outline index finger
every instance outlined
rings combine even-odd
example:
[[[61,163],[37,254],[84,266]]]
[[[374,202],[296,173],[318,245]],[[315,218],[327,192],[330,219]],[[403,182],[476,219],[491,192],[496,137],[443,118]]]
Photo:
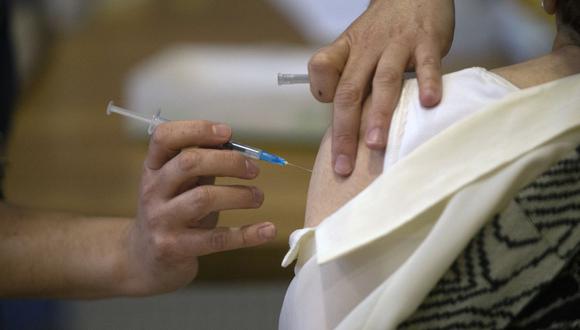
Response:
[[[215,146],[226,143],[231,137],[231,128],[227,125],[205,121],[175,121],[164,123],[156,127],[150,142],[149,150],[145,162],[145,166],[150,169],[155,170],[159,169],[170,159],[177,155],[182,149],[199,146],[206,147],[211,146]]]
[[[342,176],[348,176],[352,172],[356,155],[362,103],[369,91],[370,87],[369,80],[376,66],[376,62],[373,57],[366,56],[363,54],[352,54],[341,77],[335,94],[334,101],[332,126],[332,160],[334,172]]]

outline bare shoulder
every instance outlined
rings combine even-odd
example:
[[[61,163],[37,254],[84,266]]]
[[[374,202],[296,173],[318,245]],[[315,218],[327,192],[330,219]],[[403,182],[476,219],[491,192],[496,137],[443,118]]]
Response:
[[[580,71],[580,65],[576,59],[571,55],[569,50],[563,49],[551,53],[547,55],[524,62],[491,70],[492,72],[501,76],[520,88],[527,88],[563,78],[569,75],[574,74]]]
[[[331,160],[331,128],[329,128],[321,142],[309,186],[306,209],[305,220],[305,227],[314,227],[318,225],[327,217],[363,190],[377,177],[381,174],[383,167],[384,155],[384,151],[370,150],[364,143],[363,138],[359,143],[354,171],[349,177],[343,177],[336,175],[332,169]],[[363,107],[363,123],[370,104],[368,101]],[[363,126],[360,131],[365,131]]]

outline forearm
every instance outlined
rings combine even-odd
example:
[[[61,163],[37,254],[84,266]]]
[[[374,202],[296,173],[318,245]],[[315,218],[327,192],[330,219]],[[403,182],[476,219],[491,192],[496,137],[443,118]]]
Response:
[[[260,245],[273,239],[276,234],[275,226],[267,222],[245,225],[239,228],[217,227],[216,214],[223,210],[259,208],[263,201],[263,193],[256,187],[246,185],[226,186],[212,185],[214,177],[219,176],[251,180],[258,176],[259,168],[239,152],[194,147],[222,145],[231,139],[231,129],[225,125],[204,121],[177,121],[156,126],[144,165],[136,218],[85,217],[61,213],[36,211],[0,203],[0,297],[13,296],[28,296],[86,298],[97,298],[117,296],[143,296],[169,292],[187,285],[198,275],[198,257],[213,253]]]
[[[62,213],[36,211],[0,203],[0,263],[2,267],[0,286],[0,296],[28,296],[84,298],[95,298],[112,296],[127,295],[125,278],[127,261],[124,245],[128,226],[132,220],[124,218],[85,217]]]

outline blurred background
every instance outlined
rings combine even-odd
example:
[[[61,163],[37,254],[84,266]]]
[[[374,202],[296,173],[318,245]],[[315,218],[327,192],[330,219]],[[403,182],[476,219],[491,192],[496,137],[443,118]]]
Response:
[[[164,0],[18,0],[13,2],[11,21],[19,85],[19,97],[8,143],[8,164],[5,187],[8,200],[21,205],[96,215],[134,216],[142,163],[147,149],[146,126],[105,115],[106,104],[112,99],[118,105],[150,115],[161,108],[164,117],[172,119],[208,119],[230,123],[237,140],[262,147],[302,166],[312,167],[319,141],[330,120],[330,106],[316,103],[310,96],[308,86],[276,87],[276,72],[305,73],[309,56],[319,47],[334,40],[368,5],[366,0]],[[292,274],[292,269],[282,269],[279,264],[286,251],[288,235],[302,225],[309,174],[298,170],[262,165],[262,173],[256,183],[265,191],[266,201],[260,210],[223,212],[220,219],[223,225],[233,226],[265,220],[275,222],[280,231],[275,242],[261,247],[203,257],[199,278],[187,288],[173,294],[141,299],[116,299],[87,302],[71,301],[4,301],[0,319],[6,329],[274,329],[284,293]],[[454,45],[443,66],[446,72],[472,66],[497,67],[548,52],[552,44],[545,42],[555,33],[536,1],[456,1],[456,35]]]

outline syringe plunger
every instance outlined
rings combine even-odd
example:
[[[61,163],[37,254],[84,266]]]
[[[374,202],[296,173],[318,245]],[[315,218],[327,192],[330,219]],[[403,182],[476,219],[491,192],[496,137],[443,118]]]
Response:
[[[273,164],[281,166],[291,165],[311,172],[311,170],[290,163],[281,157],[267,152],[263,150],[253,147],[235,142],[230,140],[230,141],[222,145],[223,148],[238,151],[250,158],[261,160]],[[140,114],[114,105],[112,101],[107,105],[107,114],[116,113],[120,115],[138,120],[148,124],[148,133],[152,134],[156,126],[162,123],[170,121],[160,116],[160,109],[153,117],[149,118]]]
[[[152,134],[156,126],[160,124],[168,121],[167,119],[160,117],[161,110],[158,110],[156,114],[150,118],[144,116],[138,113],[113,105],[113,101],[110,101],[107,107],[107,114],[116,113],[128,117],[141,121],[148,124],[148,134]]]

